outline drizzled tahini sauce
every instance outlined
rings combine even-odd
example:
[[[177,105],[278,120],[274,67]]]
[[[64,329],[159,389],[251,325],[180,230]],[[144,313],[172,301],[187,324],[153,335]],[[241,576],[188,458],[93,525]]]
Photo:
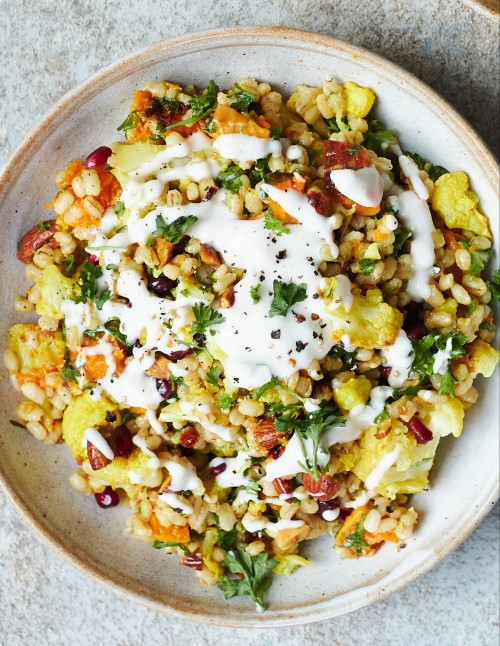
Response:
[[[385,358],[384,364],[392,368],[387,381],[392,388],[401,388],[403,384],[409,376],[409,370],[413,361],[413,346],[406,333],[403,329],[400,329],[396,338],[394,344],[384,349],[383,354]]]
[[[389,202],[396,211],[398,219],[408,228],[412,231],[411,253],[412,257],[412,274],[409,279],[407,288],[412,300],[419,302],[428,298],[431,292],[429,282],[434,273],[433,267],[435,262],[434,242],[432,234],[435,230],[431,214],[427,203],[421,199],[412,191],[404,191],[398,195],[389,197]]]
[[[330,178],[338,191],[358,204],[368,207],[375,207],[379,206],[383,196],[384,186],[384,182],[383,178],[374,166],[367,167],[355,170],[351,169],[339,169],[330,171]]]
[[[264,158],[271,154],[274,157],[280,157],[282,150],[282,146],[279,140],[258,137],[241,134],[229,134],[225,135],[221,135],[213,142],[213,149],[219,152],[223,158],[234,160],[243,163],[253,161]]]
[[[451,355],[453,340],[451,336],[446,342],[445,348],[441,350],[438,350],[434,356],[433,369],[433,374],[445,374],[448,368],[449,362],[451,358]]]
[[[402,446],[398,444],[394,450],[384,456],[370,473],[366,479],[365,484],[368,490],[373,490],[378,486],[386,473],[396,462],[400,454]]]

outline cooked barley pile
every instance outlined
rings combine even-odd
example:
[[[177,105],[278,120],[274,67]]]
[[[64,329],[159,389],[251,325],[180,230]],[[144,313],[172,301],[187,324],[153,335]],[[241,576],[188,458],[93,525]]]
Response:
[[[137,538],[178,557],[205,584],[217,584],[227,597],[246,593],[263,610],[272,572],[288,575],[309,562],[299,554],[301,542],[329,533],[340,557],[372,556],[386,541],[400,549],[411,536],[417,517],[410,498],[424,489],[440,437],[461,434],[465,409],[477,402],[476,375],[492,376],[497,360],[491,302],[499,299],[499,272],[490,283],[481,275],[492,254],[490,230],[465,173],[433,165],[414,152],[403,152],[396,136],[370,116],[375,97],[371,89],[327,80],[320,89],[301,85],[287,101],[267,83],[244,77],[222,92],[212,80],[204,91],[156,81],[134,95],[130,114],[119,127],[127,141],[96,149],[84,162],[75,159],[55,177],[60,189],[50,205],[57,217],[40,222],[21,239],[18,254],[33,285],[14,304],[19,313],[36,311],[38,322],[13,325],[4,359],[14,387],[24,396],[16,412],[26,430],[46,444],[67,443],[79,466],[69,479],[73,487],[107,509],[122,501],[132,509],[126,528]]]

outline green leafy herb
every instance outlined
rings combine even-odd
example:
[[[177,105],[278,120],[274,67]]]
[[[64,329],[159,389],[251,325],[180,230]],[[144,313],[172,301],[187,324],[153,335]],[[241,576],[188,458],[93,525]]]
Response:
[[[216,179],[219,184],[224,188],[235,194],[242,188],[241,176],[244,172],[243,169],[236,165],[232,165],[226,171],[219,174]]]
[[[218,380],[222,373],[222,369],[220,366],[216,366],[212,368],[210,368],[207,372],[207,380],[210,384],[214,386],[218,386]]]
[[[228,531],[220,530],[218,532],[218,542],[222,549],[228,551],[233,549],[237,538],[238,534],[236,527],[232,527],[234,528]]]
[[[62,370],[62,375],[63,379],[67,382],[73,382],[78,384],[81,376],[79,370],[76,368],[75,363],[70,361],[70,356],[68,347],[66,345],[64,352],[64,364]]]
[[[155,540],[153,544],[153,548],[157,549],[161,549],[167,547],[179,547],[184,553],[187,557],[190,554],[190,550],[188,549],[186,545],[180,543],[172,542],[167,542]]]
[[[443,335],[434,332],[424,336],[422,339],[412,341],[414,357],[410,372],[423,378],[432,376],[434,372],[435,353],[446,348],[448,342],[451,338],[450,359],[456,359],[462,357],[465,352],[464,345],[466,342],[466,337],[462,334],[453,332]],[[448,366],[447,374],[444,375],[440,392],[453,395],[454,393],[453,387],[454,378]]]
[[[139,414],[134,412],[129,409],[128,409],[123,412],[122,410],[121,423],[121,424],[125,424],[124,425],[128,423],[128,421],[135,419],[138,415]]]
[[[117,271],[118,269],[118,265],[111,263],[110,263],[106,265],[106,269],[109,270],[113,270]]]
[[[289,388],[283,384],[276,378],[272,378],[272,379],[264,384],[257,390],[251,395],[254,400],[259,400],[265,393],[274,388],[279,388],[290,394],[296,398],[302,401],[303,399],[300,395]]]
[[[350,155],[354,155],[355,154],[361,150],[361,146],[359,145],[353,145],[348,151]]]
[[[244,548],[240,546],[233,551],[228,551],[228,556],[221,564],[232,573],[243,576],[243,579],[238,578],[232,579],[224,575],[220,576],[217,581],[217,585],[227,599],[237,595],[241,596],[246,595],[250,596],[260,609],[264,610],[268,607],[264,599],[264,595],[271,585],[271,579],[270,574],[272,569],[278,565],[277,561],[269,558],[268,552],[263,552],[255,556],[248,553]]]
[[[189,102],[192,116],[189,118],[178,121],[168,125],[165,129],[168,130],[181,125],[190,125],[208,116],[215,109],[217,102],[217,96],[219,92],[219,88],[212,79],[202,94],[192,97]]]
[[[50,221],[40,221],[38,225],[38,230],[42,231],[46,231],[50,229],[51,224]]]
[[[125,210],[125,206],[123,202],[119,200],[114,204],[113,208],[119,218],[120,217],[122,216]]]
[[[286,227],[284,223],[280,220],[275,217],[269,209],[265,214],[264,219],[264,225],[266,229],[273,231],[275,235],[279,236],[290,233],[290,229]]]
[[[266,157],[262,158],[256,160],[252,168],[248,173],[248,176],[250,180],[251,186],[254,187],[260,182],[268,182],[271,175],[271,172],[269,168],[269,160],[270,154]]]
[[[117,318],[112,318],[104,323],[104,328],[121,343],[125,347],[127,351],[131,352],[131,345],[127,341],[126,337],[120,330],[120,320]]]
[[[444,394],[448,395],[455,396],[454,385],[457,380],[453,375],[450,369],[448,369],[442,378],[439,390],[439,394]]]
[[[500,269],[498,269],[494,272],[492,281],[487,281],[488,288],[491,293],[491,303],[500,302]]]
[[[231,396],[229,393],[225,392],[220,394],[217,401],[219,406],[222,410],[227,410],[236,402],[237,398],[238,397]]]
[[[206,120],[205,130],[209,133],[215,133],[216,129],[216,124],[213,119],[210,117]]]
[[[474,298],[473,300],[472,298],[471,303],[468,308],[468,313],[471,314],[475,311],[478,305],[477,301]]]
[[[483,321],[480,325],[481,330],[482,329],[485,329],[490,332],[495,332],[495,325],[492,324],[487,321]]]
[[[27,427],[23,425],[15,420],[9,420],[9,423],[13,426],[17,428],[27,429],[25,428]]]
[[[73,299],[75,303],[86,303],[89,299],[95,302],[97,309],[101,310],[103,305],[112,295],[109,288],[100,293],[95,282],[102,276],[102,268],[98,265],[94,265],[91,261],[86,261],[83,266],[79,277],[77,283],[80,291],[78,295]]]
[[[319,480],[320,475],[318,469],[318,452],[323,431],[333,425],[341,425],[346,422],[338,415],[338,410],[327,405],[323,405],[322,407],[307,414],[305,418],[288,420],[283,418],[275,419],[275,427],[278,432],[295,431],[299,441],[304,458],[304,463],[298,463],[303,470],[316,480]],[[312,440],[312,460],[310,459],[305,442],[305,440]]]
[[[381,413],[374,418],[373,423],[375,424],[379,424],[384,420],[389,418],[390,416],[388,412],[384,409]]]
[[[351,368],[354,364],[356,359],[357,351],[347,351],[341,344],[335,344],[332,348],[328,354],[333,357],[341,360],[344,368]]]
[[[364,147],[372,150],[378,154],[382,153],[387,150],[388,147],[397,143],[397,140],[393,131],[391,130],[384,130],[378,120],[371,120],[368,125],[368,129],[364,136],[363,142]]]
[[[337,133],[341,131],[350,131],[351,129],[348,123],[347,117],[342,117],[340,120],[335,117],[329,119],[325,119],[329,133]]]
[[[208,328],[214,325],[222,323],[224,319],[220,313],[214,310],[211,306],[200,303],[196,303],[192,308],[195,319],[192,325],[191,330],[193,335],[198,334],[204,334]]]
[[[272,128],[271,131],[271,138],[274,140],[279,140],[282,134],[283,130],[283,128],[278,127],[276,128]]]
[[[154,102],[161,107],[166,106],[171,107],[177,109],[183,106],[183,103],[179,100],[175,98],[171,98],[166,96],[164,97],[155,97]]]
[[[62,262],[62,274],[67,277],[71,276],[73,274],[75,265],[75,259],[73,254],[69,256]]]
[[[235,86],[238,91],[230,95],[230,97],[232,100],[231,107],[241,112],[248,112],[249,108],[255,101],[258,97],[258,95],[245,89],[237,83],[235,83]]]
[[[427,172],[431,180],[435,182],[440,176],[449,172],[447,169],[441,166],[434,165],[423,158],[417,153],[412,153],[408,151],[405,151],[405,155],[409,157],[417,164],[418,168]]]
[[[401,253],[402,248],[404,244],[408,239],[412,237],[412,231],[403,229],[399,224],[394,232],[395,238],[393,245],[393,251],[392,255],[397,258]]]
[[[294,304],[305,300],[307,296],[307,285],[304,283],[296,284],[292,282],[290,283],[284,283],[275,279],[273,282],[273,297],[269,314],[270,318],[278,315],[285,316],[289,308],[293,306]]]
[[[250,287],[250,294],[252,299],[254,303],[258,303],[261,299],[260,293],[261,283],[258,283],[254,286]]]
[[[119,131],[123,131],[125,132],[136,127],[140,124],[141,120],[137,112],[133,110],[126,118],[122,123],[117,129]]]
[[[460,247],[466,249],[470,252],[471,260],[471,264],[469,269],[467,273],[468,276],[475,276],[481,274],[485,267],[488,263],[493,253],[493,249],[483,250],[470,250],[471,243],[464,241],[459,241],[458,243]]]
[[[88,329],[84,330],[83,335],[93,340],[97,340],[99,337],[100,331],[97,327],[96,329]]]
[[[362,548],[368,546],[367,542],[365,541],[363,532],[365,520],[368,512],[366,512],[362,517],[361,521],[357,526],[355,530],[346,536],[344,543],[344,547],[350,547],[355,548],[357,556],[362,556]]]
[[[358,266],[360,270],[363,275],[367,276],[372,274],[374,270],[376,262],[374,259],[368,258],[363,258],[358,261]]]
[[[157,215],[155,222],[157,227],[150,238],[146,241],[146,245],[150,246],[155,244],[157,238],[167,238],[167,240],[173,244],[177,244],[186,233],[189,228],[199,219],[195,216],[191,215],[187,216],[181,216],[171,223],[167,224],[161,215]]]

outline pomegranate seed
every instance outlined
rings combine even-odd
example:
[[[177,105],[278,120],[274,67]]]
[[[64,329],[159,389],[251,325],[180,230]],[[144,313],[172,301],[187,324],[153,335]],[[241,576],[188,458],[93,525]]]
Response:
[[[112,155],[112,151],[109,147],[101,146],[96,149],[86,157],[85,166],[87,169],[96,167],[97,166],[104,165],[109,157]]]
[[[95,499],[98,505],[102,508],[111,508],[117,506],[119,503],[119,497],[117,493],[113,490],[111,486],[107,486],[103,492],[94,494]]]
[[[188,426],[183,429],[180,436],[179,440],[181,445],[186,448],[191,448],[198,442],[199,438],[199,434],[193,426]]]
[[[421,339],[425,335],[426,331],[425,327],[420,323],[412,323],[406,330],[408,338],[411,340],[416,340]]]
[[[154,292],[158,297],[164,298],[170,294],[171,290],[175,285],[175,281],[170,279],[165,276],[161,276],[155,277],[152,275],[148,274],[147,280],[148,282],[148,289]]]
[[[180,350],[169,353],[168,356],[169,360],[175,362],[193,353],[194,352],[193,348],[187,348],[184,350]]]
[[[115,456],[120,457],[128,457],[132,451],[133,447],[132,436],[128,428],[124,425],[119,425],[115,431],[114,444],[114,450]]]
[[[88,256],[88,261],[92,263],[93,265],[97,265],[99,264],[99,260],[98,257],[92,254]]]
[[[191,568],[200,571],[203,569],[203,561],[201,555],[199,547],[198,549],[188,555],[183,559],[181,560],[180,564]]]
[[[222,462],[221,464],[214,466],[210,466],[210,471],[213,476],[216,476],[222,473],[226,470],[227,466],[226,462]]]
[[[413,434],[418,444],[425,444],[429,442],[433,439],[433,434],[431,430],[420,420],[417,412],[406,424],[411,433]]]
[[[284,444],[278,444],[269,450],[267,455],[269,459],[274,460],[278,459],[284,451],[286,447]]]
[[[380,366],[379,371],[380,369],[380,376],[383,380],[387,381],[392,370],[392,367],[388,366]]]
[[[169,379],[156,379],[156,386],[157,390],[162,398],[166,400],[170,398],[174,391],[172,383]]]

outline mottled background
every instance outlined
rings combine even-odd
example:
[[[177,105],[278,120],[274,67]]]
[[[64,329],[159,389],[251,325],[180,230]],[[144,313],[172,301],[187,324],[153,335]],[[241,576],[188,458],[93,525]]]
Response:
[[[225,0],[160,0],[91,0],[87,2],[75,0],[0,0],[0,165],[31,126],[64,92],[104,65],[156,41],[187,32],[226,26],[279,25],[308,29],[340,38],[375,51],[408,69],[441,93],[470,121],[498,157],[499,151],[499,78],[498,23],[479,14],[458,0],[308,0]],[[7,646],[62,645],[136,646],[155,644],[170,646],[178,644],[232,646],[237,642],[249,646],[320,644],[369,646],[380,645],[498,645],[499,521],[498,505],[466,542],[435,569],[408,588],[375,605],[327,622],[292,629],[242,630],[207,627],[164,616],[122,600],[73,569],[37,540],[5,499],[0,496],[0,641]]]

